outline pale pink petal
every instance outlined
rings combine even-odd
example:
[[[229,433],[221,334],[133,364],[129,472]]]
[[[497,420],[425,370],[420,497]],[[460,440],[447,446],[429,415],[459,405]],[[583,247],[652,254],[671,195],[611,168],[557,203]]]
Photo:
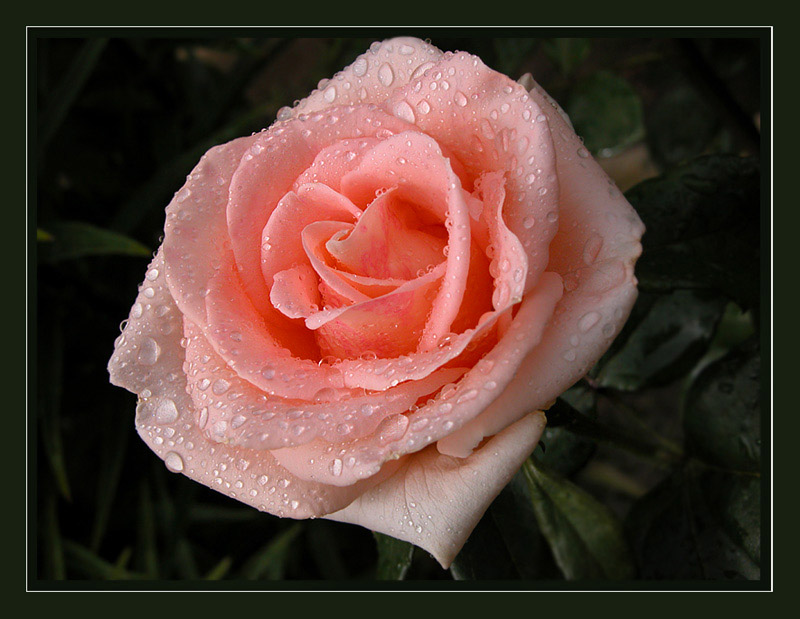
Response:
[[[321,388],[309,399],[280,398],[263,392],[240,377],[219,357],[196,326],[187,323],[185,327],[186,345],[186,359],[185,372],[188,377],[188,389],[197,412],[197,426],[210,440],[255,449],[273,449],[304,444],[320,437],[330,442],[352,441],[372,433],[385,417],[406,412],[420,399],[462,375],[463,370],[442,369],[419,381],[408,382],[377,394],[347,389]]]
[[[415,352],[427,323],[432,304],[442,285],[442,279],[445,272],[444,263],[431,271],[398,287],[385,295],[346,307],[324,310],[310,316],[306,321],[307,328],[315,330],[318,343],[323,354],[345,359],[355,359],[369,350],[380,358],[394,358]]]
[[[323,185],[330,188],[338,193],[340,189],[340,181],[343,176],[358,166],[364,153],[381,141],[377,138],[371,137],[339,140],[328,146],[323,147],[316,156],[312,164],[298,177],[293,186],[296,192],[300,193],[302,185]]]
[[[463,459],[442,455],[432,447],[399,461],[400,465],[392,475],[362,495],[343,510],[327,515],[327,519],[356,524],[414,544],[430,552],[444,568],[448,568],[491,503],[537,445],[546,423],[544,413],[538,412],[524,417],[491,439],[468,458]]]
[[[520,241],[507,227],[503,219],[503,205],[505,201],[504,178],[500,173],[488,173],[479,180],[478,187],[485,205],[484,217],[493,247],[493,255],[490,271],[494,278],[493,306],[497,310],[505,309],[508,305],[517,303],[524,293],[528,264],[527,257]]]
[[[386,139],[366,154],[358,168],[342,179],[342,191],[356,203],[367,201],[378,191],[394,188],[398,197],[419,208],[427,210],[440,223],[444,222],[448,233],[446,271],[442,285],[433,304],[419,347],[421,351],[431,350],[449,333],[462,301],[469,269],[470,249],[470,217],[460,180],[455,174],[436,142],[422,133],[404,132]]]
[[[406,123],[371,106],[352,108],[341,108],[277,123],[257,136],[237,167],[230,184],[230,192],[226,213],[229,239],[243,287],[252,304],[262,313],[276,312],[269,302],[268,285],[261,272],[261,260],[262,232],[278,203],[292,188],[296,180],[314,161],[319,151],[337,141],[363,137],[373,137],[380,131],[403,131],[409,127]],[[200,252],[206,249],[201,247],[193,251]]]
[[[172,299],[164,275],[163,253],[159,251],[149,268],[125,329],[115,345],[115,350],[108,367],[112,383],[139,395],[136,413],[136,427],[141,437],[164,462],[169,470],[182,473],[194,480],[256,508],[282,517],[303,518],[319,516],[344,507],[371,485],[380,481],[378,477],[344,488],[300,480],[278,465],[270,452],[212,443],[206,440],[197,427],[195,407],[186,391],[186,376],[183,371],[183,316]]]
[[[287,115],[307,114],[333,106],[369,103],[379,104],[384,101],[391,90],[403,86],[430,67],[442,57],[442,52],[437,48],[418,39],[407,37],[402,37],[374,43],[367,52],[361,55],[348,67],[338,73],[296,106],[293,110],[284,110]]]
[[[305,318],[318,311],[321,302],[319,292],[318,279],[314,270],[308,264],[301,264],[275,274],[272,287],[270,291],[270,299],[275,308],[288,317],[293,319]]]
[[[623,325],[637,296],[634,266],[641,251],[640,239],[645,229],[632,207],[592,157],[588,156],[581,142],[556,108],[549,104],[542,90],[536,87],[530,93],[541,105],[554,132],[561,192],[561,213],[559,231],[552,244],[549,268],[561,274],[564,280],[565,294],[541,344],[530,353],[519,372],[521,378],[507,396],[509,406],[524,399],[527,406],[541,407],[553,400],[587,372],[606,350]]]
[[[529,408],[520,413],[514,408],[515,418],[504,418],[505,424],[496,428],[484,420],[475,423],[475,418],[495,400],[512,380],[526,353],[539,343],[546,326],[561,295],[561,279],[557,274],[545,273],[536,288],[525,296],[516,317],[504,338],[456,383],[445,385],[436,397],[409,414],[402,433],[396,432],[397,424],[391,427],[392,432],[378,428],[371,437],[341,445],[328,445],[317,440],[280,456],[281,463],[298,475],[332,484],[347,483],[378,473],[386,462],[420,450],[438,440],[440,452],[459,457],[468,456],[484,437],[495,433],[520,418]],[[337,459],[347,463],[346,470],[338,470]]]
[[[256,140],[257,135],[238,139],[211,149],[204,155],[189,176],[185,184],[175,195],[166,210],[165,236],[162,244],[166,273],[172,294],[181,312],[197,323],[205,323],[205,292],[208,281],[224,261],[231,260],[229,244],[225,240],[228,234],[225,213],[228,197],[230,181],[243,156]]]
[[[327,251],[342,267],[355,274],[382,279],[391,278],[409,280],[418,276],[418,272],[434,267],[445,260],[442,251],[445,246],[445,239],[422,230],[423,225],[414,214],[414,207],[397,198],[396,189],[390,189],[373,200],[358,221],[354,228],[345,235],[330,239],[326,244]]]
[[[555,154],[547,120],[539,104],[519,85],[507,77],[488,68],[476,57],[465,53],[445,54],[441,61],[404,87],[393,91],[384,106],[390,112],[407,105],[416,110],[414,123],[463,164],[471,176],[476,177],[488,170],[503,172],[506,180],[506,199],[502,214],[508,227],[521,243],[530,259],[525,290],[529,290],[547,267],[548,246],[558,227],[559,187],[555,166]]]
[[[345,197],[324,185],[316,184],[305,184],[298,188],[297,193],[289,192],[282,197],[263,229],[261,237],[261,272],[265,282],[271,285],[275,274],[298,264],[308,262],[301,238],[302,230],[311,223],[321,220],[354,223],[360,211]]]

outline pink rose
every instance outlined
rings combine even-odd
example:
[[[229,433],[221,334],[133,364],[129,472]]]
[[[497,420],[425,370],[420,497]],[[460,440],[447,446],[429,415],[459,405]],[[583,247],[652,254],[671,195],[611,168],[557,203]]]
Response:
[[[542,410],[591,368],[619,331],[636,297],[634,266],[644,228],[630,205],[583,147],[562,110],[530,79],[530,91],[466,53],[445,53],[417,39],[403,38],[378,43],[262,132],[210,149],[168,206],[164,240],[150,266],[108,367],[112,382],[138,394],[136,429],[168,468],[266,512],[292,518],[322,517],[359,524],[420,545],[448,566],[487,507],[534,448],[546,423]]]

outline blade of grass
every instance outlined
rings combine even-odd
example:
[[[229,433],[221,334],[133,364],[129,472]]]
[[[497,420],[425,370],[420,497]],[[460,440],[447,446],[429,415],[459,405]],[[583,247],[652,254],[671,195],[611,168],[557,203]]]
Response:
[[[72,568],[85,577],[93,579],[112,580],[122,580],[138,578],[142,578],[141,574],[129,571],[118,565],[113,564],[100,557],[84,546],[73,541],[64,539],[63,545],[66,557]]]
[[[230,570],[233,562],[232,557],[224,557],[221,561],[210,570],[205,576],[205,580],[220,580],[225,577]]]
[[[298,522],[280,533],[261,549],[254,554],[245,564],[241,571],[242,578],[249,580],[265,579],[270,580],[278,580],[282,578],[284,572],[286,559],[290,546],[302,529],[302,523]]]
[[[45,528],[46,568],[46,575],[49,580],[62,580],[66,577],[63,546],[58,522],[57,499],[57,495],[51,492],[46,500],[45,513]]]
[[[57,487],[62,497],[71,502],[70,486],[66,469],[61,431],[61,402],[63,367],[63,334],[60,308],[56,307],[49,312],[48,319],[39,321],[41,341],[49,343],[49,354],[40,356],[37,399],[40,422],[41,436],[46,456]]]
[[[140,491],[138,527],[138,551],[140,568],[148,578],[159,578],[159,567],[156,537],[156,529],[154,509],[150,488],[148,482],[143,482],[140,487]]]
[[[129,434],[128,430],[129,420],[123,415],[116,415],[112,424],[106,425],[105,439],[103,443],[104,447],[101,457],[101,463],[96,500],[95,517],[93,525],[90,548],[97,553],[105,534],[113,502],[116,497]]]
[[[48,101],[40,118],[38,137],[40,153],[44,151],[49,141],[61,125],[72,105],[93,71],[108,41],[108,38],[96,38],[86,40],[72,62],[69,68],[53,91],[48,95]]]

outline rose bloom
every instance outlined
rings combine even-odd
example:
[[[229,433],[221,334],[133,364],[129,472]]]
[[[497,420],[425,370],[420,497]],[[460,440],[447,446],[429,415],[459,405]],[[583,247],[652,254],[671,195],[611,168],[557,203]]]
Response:
[[[634,268],[644,227],[627,201],[585,149],[562,110],[526,75],[526,87],[492,70],[468,53],[444,53],[419,39],[401,38],[378,43],[293,108],[283,108],[270,129],[209,149],[167,207],[164,240],[149,267],[109,365],[111,381],[139,395],[135,422],[140,435],[167,467],[256,508],[285,518],[328,518],[358,524],[425,547],[447,568],[488,506],[536,446],[546,423],[543,410],[590,369],[619,331],[637,295]]]

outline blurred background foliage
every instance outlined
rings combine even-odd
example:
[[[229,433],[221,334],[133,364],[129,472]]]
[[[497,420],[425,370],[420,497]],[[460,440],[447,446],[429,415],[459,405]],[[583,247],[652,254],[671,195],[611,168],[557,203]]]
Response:
[[[31,482],[35,505],[32,581],[150,579],[318,580],[523,579],[534,589],[559,580],[702,579],[760,579],[761,572],[762,483],[760,325],[761,278],[759,149],[761,48],[759,39],[432,38],[438,48],[476,53],[489,65],[515,78],[529,71],[566,110],[585,143],[639,211],[648,228],[637,272],[642,293],[623,332],[589,376],[562,396],[548,414],[550,425],[533,456],[494,502],[449,571],[442,570],[428,554],[405,543],[357,527],[321,520],[294,522],[262,514],[179,475],[172,475],[134,434],[134,396],[107,383],[106,362],[164,226],[164,207],[208,147],[271,125],[280,106],[292,104],[368,48],[373,38],[148,38],[56,38],[39,31],[31,64],[35,90],[36,197],[31,206],[37,231],[36,325],[31,337],[37,356],[32,434],[37,463]]]

